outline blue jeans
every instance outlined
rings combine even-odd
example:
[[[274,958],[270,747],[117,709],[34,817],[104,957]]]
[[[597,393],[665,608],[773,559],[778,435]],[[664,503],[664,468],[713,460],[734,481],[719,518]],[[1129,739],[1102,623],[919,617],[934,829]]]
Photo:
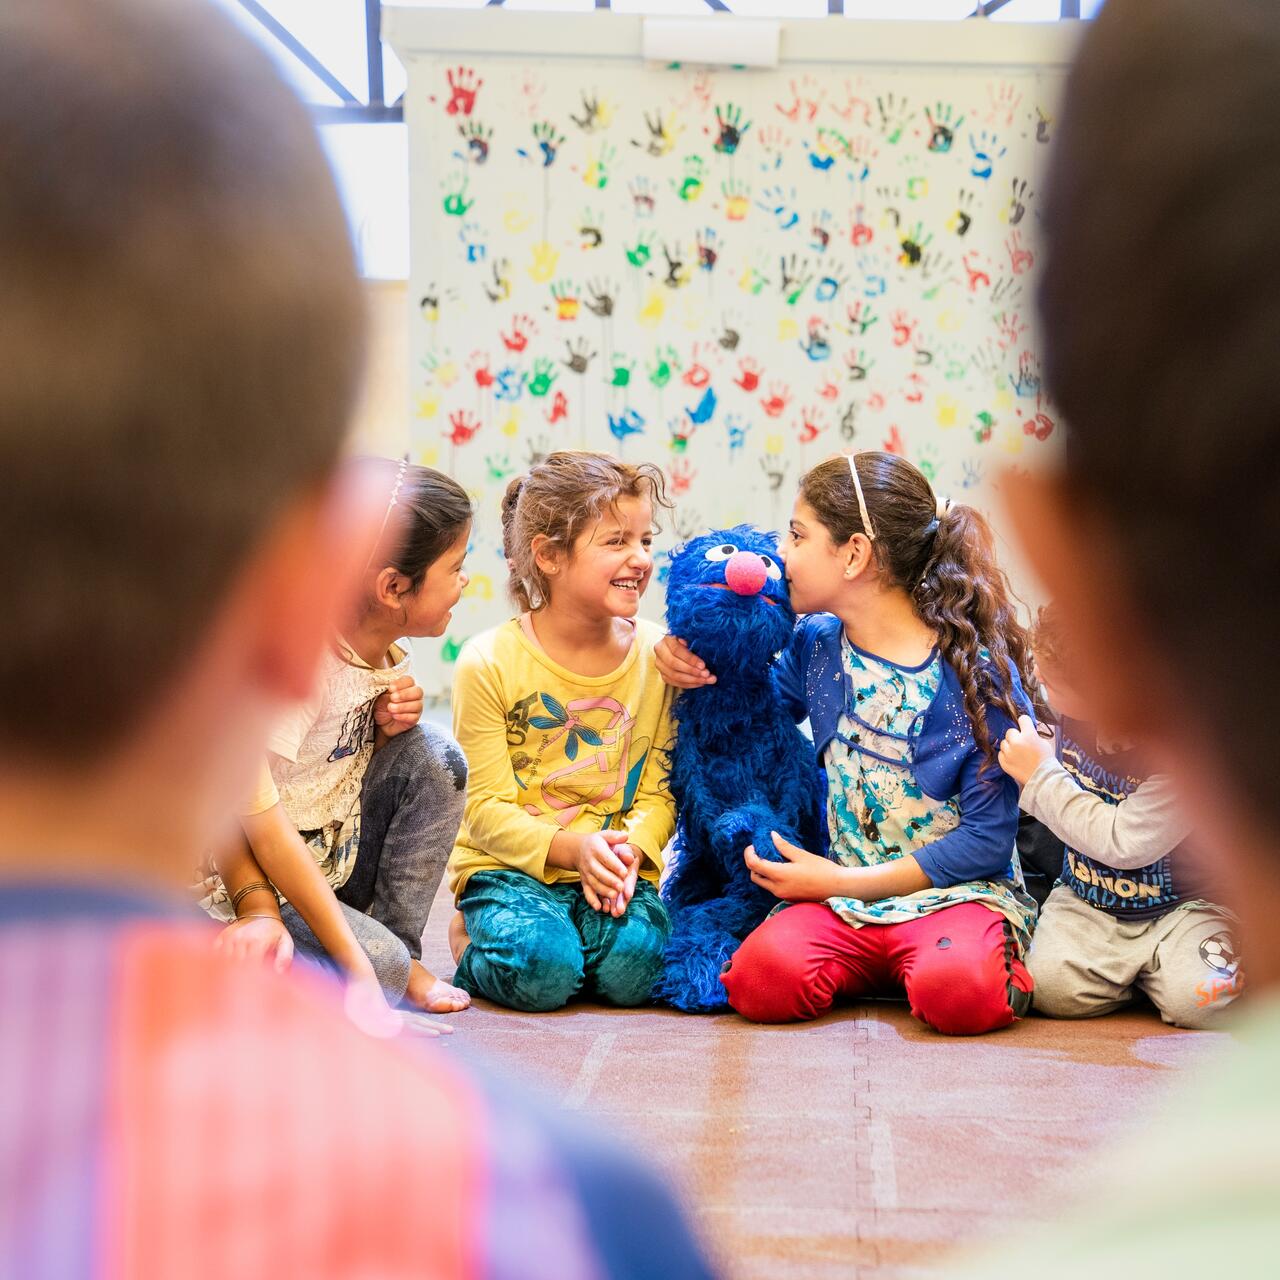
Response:
[[[359,944],[370,959],[382,988],[393,1002],[403,998],[410,976],[412,960],[421,960],[421,937],[461,821],[467,776],[465,757],[452,737],[436,725],[424,724],[394,737],[373,756],[362,783],[358,851],[349,879],[335,892]],[[284,903],[281,914],[299,953],[331,967],[332,963],[317,938],[291,905]]]
[[[479,871],[469,879],[459,901],[470,940],[453,981],[465,990],[511,1008],[531,1012],[556,1010],[581,990],[613,1005],[632,1007],[648,1003],[653,986],[662,972],[663,953],[671,929],[667,913],[652,882],[640,880],[625,913],[619,918],[591,909],[578,882],[548,886],[521,871]]]

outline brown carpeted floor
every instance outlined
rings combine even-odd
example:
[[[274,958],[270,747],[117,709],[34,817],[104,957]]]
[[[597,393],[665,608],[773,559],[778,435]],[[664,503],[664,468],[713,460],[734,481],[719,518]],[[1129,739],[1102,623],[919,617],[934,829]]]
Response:
[[[878,1002],[850,1008],[813,1024],[762,1028],[730,1015],[697,1018],[661,1010],[619,1011],[580,1001],[554,1014],[522,1015],[482,1002],[454,1019],[455,1040],[645,1153],[668,1172],[709,1248],[731,1280],[940,1276],[952,1246],[997,1238],[1014,1226],[1049,1218],[1070,1191],[1078,1161],[1150,1107],[1177,1073],[1216,1047],[1220,1034],[1171,1031],[1150,1008],[1077,1024],[1031,1018],[1003,1032],[972,1039],[945,1039],[917,1024],[901,1004]],[[424,962],[443,977],[453,973],[444,934],[453,904],[443,892],[428,924]]]

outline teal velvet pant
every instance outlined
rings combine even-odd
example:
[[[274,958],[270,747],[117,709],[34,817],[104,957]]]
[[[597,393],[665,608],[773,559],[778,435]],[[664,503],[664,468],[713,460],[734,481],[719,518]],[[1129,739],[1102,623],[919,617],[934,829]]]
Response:
[[[468,992],[521,1011],[549,1011],[563,1006],[578,990],[617,1006],[645,1005],[661,972],[670,923],[655,886],[641,879],[626,912],[618,919],[589,907],[578,882],[549,886],[520,871],[482,871],[471,876],[459,900],[470,940],[453,981]]]

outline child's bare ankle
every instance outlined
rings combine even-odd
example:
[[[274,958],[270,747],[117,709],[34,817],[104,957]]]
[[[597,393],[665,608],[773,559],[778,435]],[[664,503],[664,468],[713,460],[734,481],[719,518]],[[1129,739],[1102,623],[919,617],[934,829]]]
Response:
[[[470,943],[470,939],[466,929],[464,916],[461,911],[455,911],[448,927],[448,940],[451,952],[455,965],[459,964],[463,954]]]
[[[437,1013],[453,1013],[462,1011],[470,1005],[470,996],[464,991],[438,978],[416,960],[411,963],[411,973],[405,996],[406,1002],[426,1012]]]

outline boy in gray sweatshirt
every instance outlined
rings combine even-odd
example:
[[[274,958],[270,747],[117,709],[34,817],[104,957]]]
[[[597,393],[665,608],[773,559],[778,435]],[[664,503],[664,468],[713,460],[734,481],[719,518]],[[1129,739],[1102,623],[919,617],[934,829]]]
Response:
[[[1063,872],[1041,911],[1028,962],[1035,984],[1035,1008],[1049,1017],[1078,1018],[1104,1014],[1128,1004],[1136,987],[1147,994],[1166,1022],[1191,1029],[1213,1026],[1244,983],[1226,911],[1207,900],[1184,844],[1189,830],[1168,777],[1146,773],[1138,754],[1124,743],[1110,742],[1080,715],[1087,714],[1071,686],[1071,667],[1052,604],[1041,611],[1034,638],[1037,663],[1048,698],[1059,720],[1051,737],[1042,736],[1029,716],[1006,734],[999,755],[1001,767],[1021,785],[1020,807],[1050,829],[1064,844]]]

